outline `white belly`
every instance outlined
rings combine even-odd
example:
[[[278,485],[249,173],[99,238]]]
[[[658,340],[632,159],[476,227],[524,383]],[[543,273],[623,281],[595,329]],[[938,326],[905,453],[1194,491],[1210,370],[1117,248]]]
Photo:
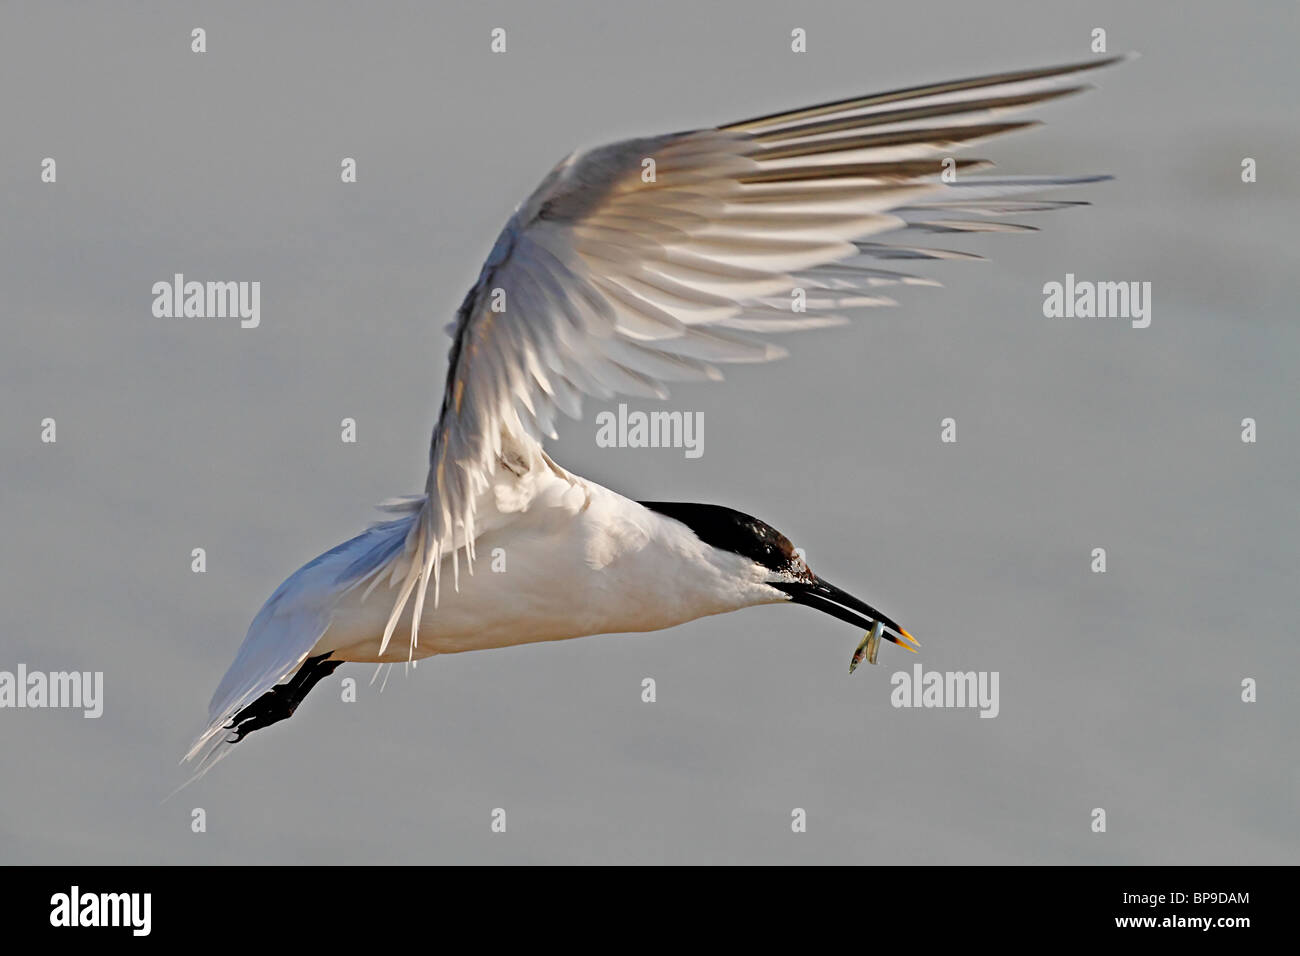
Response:
[[[414,650],[411,645],[411,606],[407,607],[382,657],[379,653],[383,633],[399,591],[382,583],[363,601],[361,588],[350,593],[335,607],[330,626],[312,654],[330,651],[345,660],[401,662],[412,658],[599,634],[655,630],[755,603],[752,590],[737,585],[737,565],[705,546],[686,528],[598,486],[588,485],[591,493],[585,508],[534,507],[505,527],[477,539],[474,575],[467,574],[462,555],[459,591],[453,589],[451,558],[444,559],[439,602],[435,609],[430,588]]]

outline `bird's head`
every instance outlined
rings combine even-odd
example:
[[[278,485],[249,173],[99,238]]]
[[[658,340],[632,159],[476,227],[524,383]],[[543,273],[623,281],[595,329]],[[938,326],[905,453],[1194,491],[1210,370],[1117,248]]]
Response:
[[[715,505],[680,502],[639,502],[645,507],[675,519],[688,526],[700,540],[714,548],[748,559],[761,568],[764,574],[763,583],[784,595],[786,600],[816,609],[862,629],[871,630],[879,623],[884,629],[881,636],[914,652],[919,645],[900,625],[865,602],[826,581],[813,572],[788,538],[763,521],[733,509]],[[773,594],[773,603],[781,598]]]

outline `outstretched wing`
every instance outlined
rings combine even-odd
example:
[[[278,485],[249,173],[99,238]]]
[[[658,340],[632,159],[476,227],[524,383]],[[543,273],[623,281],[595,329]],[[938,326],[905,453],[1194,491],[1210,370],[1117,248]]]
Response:
[[[415,595],[412,629],[417,628],[431,575],[437,604],[441,558],[450,552],[458,578],[460,548],[473,571],[476,497],[485,489],[505,442],[536,442],[552,436],[558,413],[579,417],[581,396],[666,396],[665,382],[721,378],[715,363],[767,361],[785,353],[750,333],[774,333],[840,323],[839,310],[889,303],[878,287],[913,279],[879,266],[881,260],[970,256],[913,245],[907,236],[925,233],[1025,230],[992,217],[1070,205],[1005,197],[1089,179],[968,177],[983,161],[949,157],[971,143],[1034,124],[1006,119],[1011,113],[1084,88],[1071,84],[1076,74],[1114,62],[1114,58],[905,89],[766,116],[717,128],[635,139],[572,154],[557,165],[509,220],[457,315],[443,404],[432,440],[425,503],[406,544],[414,555],[383,638],[385,648],[408,600]],[[900,244],[881,243],[880,235],[905,229]]]

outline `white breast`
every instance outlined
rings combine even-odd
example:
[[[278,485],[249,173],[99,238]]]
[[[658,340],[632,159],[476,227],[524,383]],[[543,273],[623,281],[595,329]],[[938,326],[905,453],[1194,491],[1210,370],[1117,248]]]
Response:
[[[532,497],[527,507],[476,540],[477,563],[471,577],[462,566],[459,591],[452,590],[450,559],[444,559],[442,592],[438,607],[425,606],[415,657],[607,633],[657,630],[707,615],[785,599],[761,583],[765,572],[751,561],[704,545],[687,527],[593,483],[553,476]],[[381,584],[363,600],[359,588],[341,602],[314,653],[330,650],[347,660],[375,661],[396,590]],[[381,660],[402,661],[411,657],[409,608]]]

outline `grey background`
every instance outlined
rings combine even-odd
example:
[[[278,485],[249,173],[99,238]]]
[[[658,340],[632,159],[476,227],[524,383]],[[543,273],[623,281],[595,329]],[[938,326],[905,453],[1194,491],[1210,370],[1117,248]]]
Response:
[[[1297,432],[1295,6],[1291,4],[656,3],[6,5],[0,15],[3,341],[0,668],[104,670],[107,709],[97,722],[72,711],[0,710],[0,860],[7,862],[578,862],[1163,863],[1296,862]],[[1092,26],[1143,58],[1098,76],[1099,90],[1042,110],[1048,126],[976,149],[1013,172],[1113,172],[1119,179],[1080,191],[1094,206],[1032,219],[1044,232],[960,243],[993,259],[931,270],[947,287],[904,292],[902,308],[867,312],[851,327],[786,339],[794,355],[778,365],[731,369],[726,386],[678,388],[669,407],[705,412],[705,454],[596,448],[593,404],[551,449],[565,465],[634,497],[722,502],[765,518],[805,548],[813,568],[898,617],[923,643],[926,668],[1001,672],[1001,714],[891,708],[889,674],[917,660],[887,645],[879,667],[845,672],[857,632],[803,608],[760,608],[660,632],[435,658],[379,695],[367,665],[346,665],[288,722],[253,736],[201,783],[161,803],[184,775],[175,762],[203,723],[207,701],[261,602],[299,564],[365,527],[380,499],[420,489],[449,344],[442,331],[511,208],[572,147],[719,122],[878,89],[1087,57]],[[179,270],[191,278],[262,281],[262,327],[247,332],[234,320],[154,319],[150,286]],[[1154,322],[1043,319],[1041,285],[1064,276],[1154,283]],[[488,55],[488,30],[508,29],[509,54]],[[339,184],[341,157],[358,158],[360,183]],[[340,677],[358,677],[360,701],[339,703]],[[808,54],[789,53],[791,27],[808,29]],[[207,28],[209,53],[189,53],[191,27]],[[342,417],[358,419],[360,443],[339,442]],[[1255,156],[1261,181],[1243,186],[1238,163]],[[58,185],[39,183],[42,157],[57,158]],[[938,442],[944,416],[958,419],[958,445]],[[1259,420],[1259,444],[1239,442],[1244,416]],[[43,417],[58,419],[58,444],[39,443]],[[808,833],[790,833],[791,807],[809,811]],[[1245,676],[1260,680],[1259,703],[1239,701]],[[1107,547],[1109,573],[1091,574],[1089,553]],[[207,548],[208,573],[190,573],[191,548]],[[508,833],[489,832],[492,808],[508,809]],[[1108,833],[1090,833],[1090,810],[1108,810]],[[208,811],[208,833],[189,832],[194,806]],[[639,701],[645,676],[658,680],[658,703]]]

